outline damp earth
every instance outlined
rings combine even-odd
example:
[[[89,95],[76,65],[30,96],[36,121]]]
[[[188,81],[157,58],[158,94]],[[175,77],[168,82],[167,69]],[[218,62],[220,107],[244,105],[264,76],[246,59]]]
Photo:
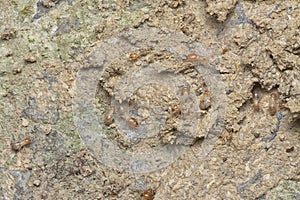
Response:
[[[219,0],[191,1],[187,0],[123,1],[95,0],[35,0],[21,1],[1,1],[0,54],[0,199],[179,199],[291,199],[300,199],[300,4],[297,0],[283,1]]]

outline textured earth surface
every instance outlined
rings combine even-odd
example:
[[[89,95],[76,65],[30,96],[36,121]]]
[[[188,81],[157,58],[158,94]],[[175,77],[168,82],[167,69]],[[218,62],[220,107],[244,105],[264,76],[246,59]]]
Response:
[[[300,1],[225,0],[207,1],[175,0],[138,1],[132,0],[17,0],[1,0],[0,5],[0,145],[0,199],[152,199],[184,199],[300,199]],[[162,145],[167,147],[161,156],[152,152]],[[160,165],[143,165],[154,160]],[[172,75],[160,77],[162,71]],[[126,105],[122,102],[132,93]],[[134,156],[144,152],[143,157]]]

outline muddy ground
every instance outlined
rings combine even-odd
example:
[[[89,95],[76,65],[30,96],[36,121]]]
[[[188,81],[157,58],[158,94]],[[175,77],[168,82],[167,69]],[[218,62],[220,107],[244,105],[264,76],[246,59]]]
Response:
[[[7,1],[1,0],[1,6],[0,34],[0,199],[252,199],[300,199],[300,5],[299,1],[266,1],[210,0],[202,1],[174,0],[151,1],[51,0]]]

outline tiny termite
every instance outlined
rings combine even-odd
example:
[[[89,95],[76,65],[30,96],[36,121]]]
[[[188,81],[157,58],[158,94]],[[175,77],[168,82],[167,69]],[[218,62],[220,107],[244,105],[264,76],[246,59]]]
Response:
[[[14,143],[14,142],[11,143],[11,147],[14,151],[18,151],[23,147],[32,143],[32,141],[30,137],[26,137],[24,140],[18,143]]]
[[[132,128],[134,128],[138,126],[139,124],[137,119],[133,117],[130,117],[127,121],[128,126]]]
[[[224,54],[229,51],[227,48],[222,48],[222,54]]]
[[[221,138],[226,142],[228,142],[232,140],[233,138],[232,134],[230,134],[230,133],[226,131],[227,132],[223,132],[219,137]]]
[[[135,62],[140,58],[140,54],[136,52],[131,52],[129,55],[129,59],[133,62]]]
[[[190,24],[191,22],[195,20],[196,16],[193,14],[186,14],[185,16],[184,14],[183,20],[186,24]]]
[[[185,60],[185,62],[188,62],[200,64],[206,64],[204,65],[208,64],[208,60],[206,58],[195,53],[192,53],[188,55],[187,56]]]
[[[142,200],[152,200],[154,197],[155,193],[152,189],[148,189],[148,190],[143,191],[142,195],[141,193]]]
[[[111,125],[114,121],[113,114],[114,110],[112,109],[110,109],[106,115],[104,120],[104,124],[107,126]]]
[[[199,105],[200,109],[205,110],[207,110],[211,105],[211,95],[210,91],[206,90],[205,90],[202,97],[200,99]]]
[[[272,116],[276,114],[275,113],[277,112],[277,105],[278,95],[275,93],[271,93],[269,101],[269,112]]]
[[[260,107],[259,106],[260,99],[259,94],[257,90],[254,90],[253,93],[253,107],[255,111],[259,111]]]
[[[188,35],[189,33],[188,27],[184,26],[181,28],[181,30],[184,34]]]
[[[191,94],[190,93],[190,87],[188,86],[182,86],[181,91],[181,95],[184,96]]]
[[[203,82],[199,85],[201,86],[198,86],[198,87],[195,92],[196,92],[196,95],[200,95],[204,93],[203,92],[206,90],[207,86],[205,82]]]
[[[169,108],[169,112],[173,115],[179,115],[181,112],[181,106],[179,105],[175,105]]]
[[[187,61],[193,62],[194,61],[199,61],[199,56],[197,54],[193,53],[191,55],[190,53],[187,57]]]

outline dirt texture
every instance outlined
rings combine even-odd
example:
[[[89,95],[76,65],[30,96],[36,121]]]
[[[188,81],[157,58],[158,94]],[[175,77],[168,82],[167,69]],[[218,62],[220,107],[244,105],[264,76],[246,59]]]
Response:
[[[298,0],[283,1],[219,0],[215,1],[165,0],[145,1],[123,0],[51,0],[7,1],[1,0],[0,5],[0,153],[0,199],[159,199],[260,199],[300,199],[300,4]]]

